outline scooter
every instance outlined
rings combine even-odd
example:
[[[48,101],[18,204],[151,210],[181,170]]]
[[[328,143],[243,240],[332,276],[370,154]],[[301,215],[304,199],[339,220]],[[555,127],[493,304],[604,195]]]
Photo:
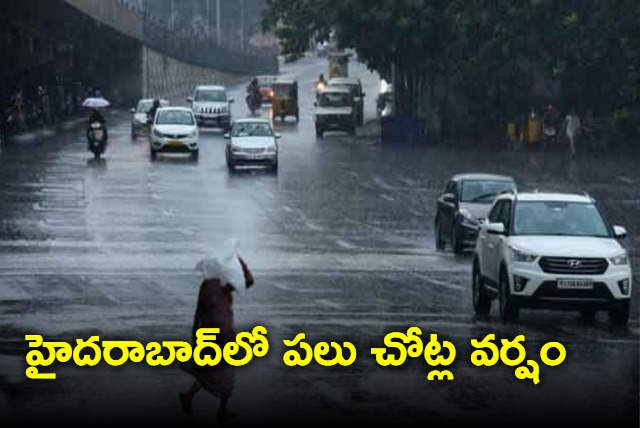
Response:
[[[99,122],[92,122],[89,126],[87,133],[88,145],[88,150],[93,153],[94,157],[97,161],[100,157],[106,151],[107,141],[107,135],[105,127],[106,126]]]

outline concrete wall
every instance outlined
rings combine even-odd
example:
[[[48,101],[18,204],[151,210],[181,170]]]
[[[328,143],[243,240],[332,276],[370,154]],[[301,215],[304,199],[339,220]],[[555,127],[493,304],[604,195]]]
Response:
[[[153,97],[160,96],[165,98],[173,104],[185,104],[186,99],[192,92],[194,87],[201,84],[217,84],[229,87],[247,81],[249,77],[230,74],[185,63],[166,56],[149,48],[143,48],[142,69],[143,93],[145,97]]]
[[[143,40],[143,22],[137,14],[126,8],[116,1],[98,0],[64,0],[67,4],[81,11],[95,20],[101,22],[110,26],[121,33],[138,40]]]

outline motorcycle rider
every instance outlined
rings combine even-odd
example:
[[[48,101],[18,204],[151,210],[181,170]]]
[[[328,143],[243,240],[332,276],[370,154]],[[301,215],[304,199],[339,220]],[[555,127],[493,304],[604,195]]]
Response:
[[[91,112],[88,122],[87,131],[87,141],[90,149],[91,149],[90,144],[92,136],[91,133],[92,133],[91,124],[96,123],[100,123],[103,127],[104,138],[105,146],[108,140],[108,135],[106,123],[106,120],[99,110],[100,109],[94,108]]]
[[[160,100],[155,98],[151,107],[147,113],[147,123],[150,125],[153,121],[157,112],[157,111],[160,107]]]
[[[323,72],[322,74],[321,72],[315,86],[316,90],[316,98],[318,98],[322,92],[323,92],[327,85]]]
[[[260,90],[258,79],[254,77],[247,88],[247,102],[251,110],[255,110],[251,106],[253,105],[259,107],[262,102],[262,96]]]

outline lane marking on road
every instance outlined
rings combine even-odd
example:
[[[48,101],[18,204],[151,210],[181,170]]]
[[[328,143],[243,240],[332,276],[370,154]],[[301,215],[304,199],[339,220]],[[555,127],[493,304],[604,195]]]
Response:
[[[413,273],[412,276],[432,284],[436,285],[453,290],[458,291],[464,291],[468,288],[463,286],[455,285],[450,282],[439,280],[421,274]]]

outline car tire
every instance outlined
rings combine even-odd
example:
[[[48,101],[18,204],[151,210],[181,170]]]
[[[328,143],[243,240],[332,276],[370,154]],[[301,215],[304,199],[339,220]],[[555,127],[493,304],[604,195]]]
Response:
[[[136,140],[137,136],[137,135],[134,129],[132,127],[131,132],[131,138],[132,140]]]
[[[194,150],[191,152],[191,156],[192,160],[197,161],[198,161],[199,157],[199,150]]]
[[[227,160],[227,168],[230,173],[233,173],[235,170],[235,164],[232,158],[228,157]]]
[[[280,163],[276,162],[272,165],[271,166],[270,170],[277,174],[279,170],[279,164]]]
[[[451,237],[451,244],[453,252],[457,255],[461,255],[463,252],[463,247],[459,237],[458,227],[455,223],[452,228]]]
[[[511,298],[506,270],[503,266],[500,271],[499,281],[500,295],[499,293],[500,312],[500,316],[503,322],[516,322],[519,316],[519,307]]]
[[[435,227],[434,236],[435,234],[435,242],[436,250],[438,251],[442,251],[445,249],[446,245],[442,235],[442,228],[441,224],[439,220],[436,220]]]
[[[629,300],[624,302],[615,302],[611,308],[609,313],[610,323],[615,327],[627,327],[630,313],[630,304]]]
[[[316,129],[316,135],[318,138],[322,138],[323,136],[323,131],[321,129],[317,128]]]
[[[492,302],[491,298],[487,295],[483,277],[479,269],[477,259],[473,262],[472,281],[472,300],[475,313],[479,316],[485,316],[490,313]]]
[[[150,152],[150,157],[152,161],[155,161],[157,158],[157,152],[155,150],[151,149]]]

